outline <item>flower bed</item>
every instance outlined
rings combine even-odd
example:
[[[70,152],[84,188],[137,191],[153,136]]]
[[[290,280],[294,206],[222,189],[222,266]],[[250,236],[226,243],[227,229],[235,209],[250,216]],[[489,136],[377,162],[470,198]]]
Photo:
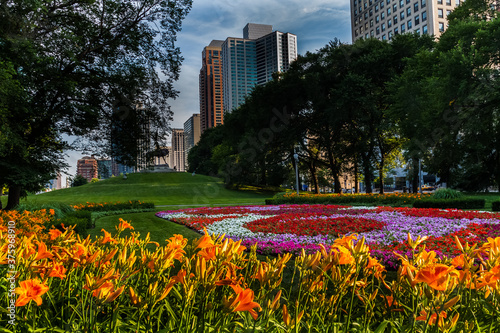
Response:
[[[249,247],[257,243],[257,252],[263,254],[281,254],[289,252],[299,254],[303,249],[310,254],[320,249],[320,244],[331,245],[335,239],[341,235],[356,233],[365,238],[366,243],[370,246],[373,255],[380,259],[387,268],[393,269],[397,268],[398,260],[394,252],[407,255],[411,255],[409,246],[405,243],[408,234],[429,238],[421,244],[436,252],[438,256],[449,255],[458,255],[460,251],[453,240],[455,235],[470,243],[484,242],[490,237],[500,236],[500,215],[486,212],[428,209],[378,207],[356,207],[329,205],[280,205],[276,206],[262,206],[198,208],[161,212],[156,215],[182,224],[199,231],[205,226],[210,234],[223,234],[234,240],[242,239],[242,244]]]

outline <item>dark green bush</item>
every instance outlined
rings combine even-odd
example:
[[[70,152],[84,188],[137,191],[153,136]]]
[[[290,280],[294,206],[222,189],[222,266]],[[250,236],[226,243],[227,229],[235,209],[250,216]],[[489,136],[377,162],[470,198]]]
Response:
[[[27,211],[33,212],[34,211],[45,209],[50,212],[50,208],[54,210],[54,218],[57,219],[63,218],[66,215],[74,211],[73,207],[65,204],[59,203],[46,203],[28,202],[24,202],[20,204],[14,209],[20,212]]]
[[[57,221],[59,223],[58,224],[54,226],[62,231],[62,223],[66,227],[70,226],[75,225],[74,231],[83,237],[86,237],[87,233],[88,219],[83,217],[69,216],[64,217],[64,218]]]
[[[498,201],[496,201],[492,202],[492,211],[500,211],[500,200]]]
[[[456,190],[448,188],[441,188],[437,190],[436,190],[432,196],[432,198],[437,199],[455,199],[462,198],[463,194],[460,192]]]
[[[78,205],[74,206],[77,210],[81,210],[93,212],[114,211],[133,209],[147,209],[154,208],[154,203],[150,202],[142,202],[138,200],[129,200],[131,201],[123,202],[101,203],[90,203]]]
[[[412,207],[419,208],[435,208],[446,209],[450,208],[461,209],[480,209],[484,208],[485,204],[485,199],[467,198],[462,199],[426,199],[414,202]]]

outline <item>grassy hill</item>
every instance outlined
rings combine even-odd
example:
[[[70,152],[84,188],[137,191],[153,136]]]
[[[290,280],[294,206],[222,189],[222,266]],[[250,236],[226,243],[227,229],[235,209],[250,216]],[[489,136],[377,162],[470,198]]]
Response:
[[[26,200],[40,203],[51,202],[59,202],[71,204],[90,202],[105,202],[137,200],[153,202],[157,205],[187,205],[191,206],[206,205],[245,204],[264,204],[265,198],[270,198],[274,193],[262,191],[255,189],[243,191],[229,190],[225,188],[223,182],[218,178],[201,175],[193,176],[189,173],[151,173],[141,174],[128,174],[128,178],[124,180],[121,176],[78,187],[64,189],[36,195],[30,195]],[[6,204],[6,196],[2,201]]]

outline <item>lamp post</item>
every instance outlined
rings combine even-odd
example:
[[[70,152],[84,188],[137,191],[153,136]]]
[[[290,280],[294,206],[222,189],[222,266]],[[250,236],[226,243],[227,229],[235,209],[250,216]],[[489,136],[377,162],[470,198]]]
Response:
[[[298,170],[298,164],[299,158],[298,160],[298,155],[296,152],[293,156],[295,160],[295,164],[296,178],[296,184],[297,194],[299,197],[299,187]]]

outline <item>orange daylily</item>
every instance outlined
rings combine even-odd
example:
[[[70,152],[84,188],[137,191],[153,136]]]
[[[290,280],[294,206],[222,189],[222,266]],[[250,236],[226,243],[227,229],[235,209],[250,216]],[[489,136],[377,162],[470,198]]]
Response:
[[[50,237],[50,240],[54,240],[58,238],[62,233],[60,230],[56,229],[50,229],[48,233],[49,233]]]
[[[27,304],[33,299],[39,307],[42,303],[41,295],[45,294],[49,290],[48,286],[42,283],[37,279],[29,279],[31,280],[20,281],[20,287],[15,288],[15,292],[19,295],[16,302],[16,306],[23,306]]]
[[[46,258],[52,258],[53,256],[51,252],[47,250],[46,244],[42,242],[38,242],[38,252],[36,258],[35,256],[35,260],[38,260]]]
[[[199,240],[194,243],[195,248],[198,249],[198,248],[202,249],[213,246],[214,244],[214,243],[207,230],[205,229],[207,228],[203,228],[205,233]]]
[[[454,267],[450,267],[446,265],[442,264],[431,264],[418,271],[413,282],[413,284],[420,282],[424,282],[428,284],[432,288],[436,290],[447,290],[448,284],[450,277],[449,273],[455,271]]]
[[[119,218],[120,223],[119,224],[117,228],[117,230],[121,230],[128,229],[134,230],[134,227],[129,223],[121,218]]]
[[[243,311],[248,311],[255,321],[256,319],[257,321],[258,315],[254,308],[260,308],[260,304],[253,302],[254,296],[254,292],[248,288],[244,289],[237,285],[231,285],[232,289],[237,293],[227,301],[224,302],[226,307],[232,312]]]
[[[66,269],[62,264],[54,263],[54,265],[50,271],[49,275],[47,276],[52,277],[57,277],[62,279],[66,277]]]
[[[442,311],[439,314],[439,318],[437,313],[434,313],[430,316],[429,321],[429,325],[433,325],[436,323],[436,319],[440,325],[441,327],[444,322],[444,318],[447,318],[447,316],[446,312]],[[427,321],[428,314],[427,314],[425,310],[423,310],[420,312],[420,316],[416,317],[415,319],[418,321]]]
[[[111,242],[115,244],[116,242],[116,240],[111,237],[111,234],[104,229],[100,230],[104,232],[104,237],[101,242],[101,244],[106,244],[107,242]]]

